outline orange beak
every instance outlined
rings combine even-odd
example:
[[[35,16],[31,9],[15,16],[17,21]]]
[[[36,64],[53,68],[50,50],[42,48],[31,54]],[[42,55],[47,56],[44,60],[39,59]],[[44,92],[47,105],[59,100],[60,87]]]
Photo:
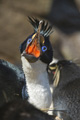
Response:
[[[37,38],[35,38],[35,39],[32,43],[32,44],[27,47],[25,51],[26,51],[27,54],[30,54],[35,56],[36,58],[40,56],[40,48],[38,43],[37,42]]]
[[[25,53],[35,56],[37,59],[40,55],[40,32],[42,24],[42,21],[40,21],[38,28],[37,33],[35,33],[32,37],[32,43],[28,45],[28,46],[25,51],[27,52]]]

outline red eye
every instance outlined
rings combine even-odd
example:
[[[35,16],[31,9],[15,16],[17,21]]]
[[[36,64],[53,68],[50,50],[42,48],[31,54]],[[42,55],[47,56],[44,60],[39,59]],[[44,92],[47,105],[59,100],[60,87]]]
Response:
[[[53,74],[55,74],[55,71],[53,71]]]

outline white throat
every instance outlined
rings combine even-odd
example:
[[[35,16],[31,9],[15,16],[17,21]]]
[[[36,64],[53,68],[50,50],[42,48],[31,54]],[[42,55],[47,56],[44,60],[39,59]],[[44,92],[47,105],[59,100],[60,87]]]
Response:
[[[47,65],[39,60],[37,62],[33,63],[29,63],[25,58],[26,57],[21,56],[23,57],[21,57],[23,70],[26,78],[26,85],[28,90],[29,98],[29,102],[36,106],[36,107],[40,109],[44,109],[49,108],[51,104],[52,98],[51,94],[50,89],[49,83],[48,76],[46,69]]]

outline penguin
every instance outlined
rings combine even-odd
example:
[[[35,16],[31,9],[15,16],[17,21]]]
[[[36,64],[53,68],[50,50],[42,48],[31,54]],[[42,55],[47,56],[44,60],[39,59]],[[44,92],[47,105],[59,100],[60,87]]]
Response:
[[[63,60],[59,61],[58,62],[51,65],[50,64],[48,69],[52,71],[51,72],[53,75],[53,104],[54,110],[60,110],[66,112],[67,115],[73,120],[80,120],[80,66],[77,65],[71,61]]]
[[[20,48],[21,56],[22,66],[25,76],[26,82],[26,86],[29,96],[28,101],[39,109],[44,109],[48,110],[51,104],[52,98],[52,97],[49,84],[49,80],[47,71],[47,67],[52,60],[53,56],[53,50],[51,44],[49,40],[49,37],[53,30],[52,31],[52,26],[49,25],[48,22],[47,22],[33,18],[29,17],[29,21],[32,25],[34,28],[34,33],[31,34],[26,40],[21,43]]]
[[[72,0],[53,0],[51,6],[49,14],[48,13],[47,18],[51,23],[53,25],[57,28],[63,33],[67,35],[69,35],[80,31],[80,12],[76,3],[78,3],[78,1]]]
[[[13,100],[16,98],[20,98],[28,100],[29,102],[39,109],[44,110],[48,110],[51,104],[52,98],[52,97],[49,84],[49,80],[47,71],[47,67],[52,60],[53,56],[53,50],[50,42],[49,39],[50,34],[53,32],[52,26],[49,25],[48,22],[29,17],[29,21],[32,25],[34,27],[34,31],[26,40],[22,42],[20,46],[20,50],[22,65],[22,71],[16,66],[6,61],[2,60],[0,60],[0,84],[1,82],[0,90],[1,94],[0,99],[0,104],[2,105],[6,102],[8,102]]]

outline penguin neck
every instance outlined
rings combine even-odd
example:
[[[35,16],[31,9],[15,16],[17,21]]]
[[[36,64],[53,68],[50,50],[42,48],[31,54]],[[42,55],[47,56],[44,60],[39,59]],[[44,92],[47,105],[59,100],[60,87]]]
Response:
[[[34,63],[29,63],[24,57],[20,58],[22,59],[22,65],[23,69],[26,79],[26,85],[28,90],[29,98],[29,102],[36,106],[36,107],[40,109],[44,108],[45,110],[45,108],[49,108],[49,107],[51,103],[52,96],[51,95],[49,84],[48,74],[46,68],[47,68],[47,64],[44,63],[39,60]]]

